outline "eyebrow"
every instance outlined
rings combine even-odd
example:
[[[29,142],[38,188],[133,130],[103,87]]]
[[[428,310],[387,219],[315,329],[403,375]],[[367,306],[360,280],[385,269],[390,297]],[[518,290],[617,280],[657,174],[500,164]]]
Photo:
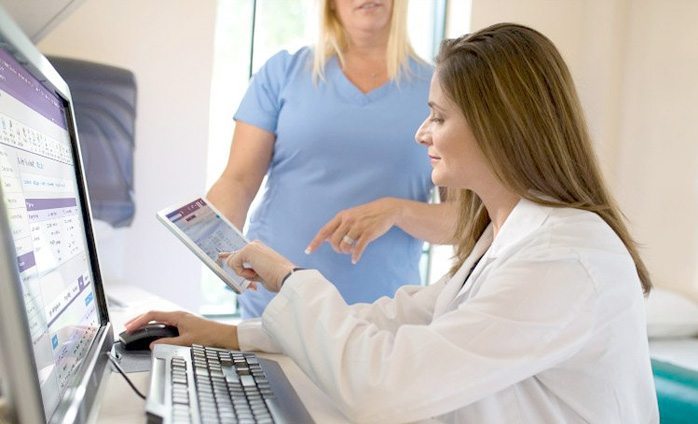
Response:
[[[432,101],[428,101],[428,106],[433,109],[437,109],[439,111],[443,112],[444,110],[443,108],[438,105],[434,102]]]

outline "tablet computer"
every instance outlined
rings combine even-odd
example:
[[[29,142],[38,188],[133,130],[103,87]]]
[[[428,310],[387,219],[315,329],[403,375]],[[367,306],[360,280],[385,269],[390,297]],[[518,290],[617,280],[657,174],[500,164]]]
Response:
[[[229,252],[238,250],[245,246],[248,242],[239,230],[234,226],[204,198],[198,198],[189,202],[168,207],[158,212],[157,217],[162,223],[220,278],[234,291],[239,294],[249,286],[250,282],[239,276],[223,261],[218,260],[219,252]]]

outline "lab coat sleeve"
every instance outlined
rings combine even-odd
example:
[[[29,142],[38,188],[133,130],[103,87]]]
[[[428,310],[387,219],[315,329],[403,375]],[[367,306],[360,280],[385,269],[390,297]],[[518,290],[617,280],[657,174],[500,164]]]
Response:
[[[436,301],[447,280],[446,276],[434,284],[427,286],[406,285],[400,288],[392,298],[382,297],[373,303],[369,304],[356,304],[349,307],[350,313],[359,320],[370,322],[379,329],[394,332],[402,325],[409,324],[427,324],[431,321]],[[316,274],[310,278],[317,278]]]
[[[255,318],[242,321],[237,327],[239,348],[243,351],[259,351],[273,353],[280,353],[281,351],[280,347],[269,336],[262,326],[261,318]]]
[[[576,256],[552,259],[541,253],[542,259],[512,259],[493,271],[476,296],[426,325],[405,324],[394,332],[382,330],[367,319],[370,315],[353,315],[333,286],[318,273],[291,276],[263,316],[263,328],[285,353],[291,357],[322,390],[331,396],[348,419],[355,422],[404,422],[425,419],[461,408],[558,364],[578,351],[591,334],[594,284]]]
[[[360,320],[371,322],[378,328],[392,332],[396,331],[399,326],[405,324],[428,324],[433,314],[434,304],[447,279],[446,277],[427,287],[419,286],[402,286],[393,298],[383,297],[371,304],[356,304],[349,307],[348,312]],[[272,340],[264,329],[260,318],[256,318],[242,321],[238,326],[238,338],[241,351],[260,351],[272,353],[280,353],[280,347]],[[323,278],[317,271],[307,270],[302,273],[311,275],[311,278]]]

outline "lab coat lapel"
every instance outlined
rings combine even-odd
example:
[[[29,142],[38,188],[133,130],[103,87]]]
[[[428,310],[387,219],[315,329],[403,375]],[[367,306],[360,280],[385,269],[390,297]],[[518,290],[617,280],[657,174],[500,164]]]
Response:
[[[489,265],[499,257],[508,254],[510,249],[515,248],[524,239],[539,228],[545,221],[549,215],[552,208],[547,206],[540,205],[522,198],[512,211],[497,235],[482,258],[477,269],[470,275],[468,284],[464,285],[454,297],[453,301],[448,305],[447,310],[451,310],[463,301],[465,295],[470,292],[473,286]]]
[[[434,309],[434,319],[448,310],[450,305],[460,290],[466,277],[477,261],[489,247],[492,241],[492,228],[490,224],[485,230],[473,249],[471,253],[466,259],[463,264],[447,283],[436,302]]]
[[[493,259],[508,254],[509,249],[516,247],[520,242],[539,228],[545,222],[553,208],[535,203],[526,199],[521,199],[509,215],[494,240],[487,254],[488,258]]]

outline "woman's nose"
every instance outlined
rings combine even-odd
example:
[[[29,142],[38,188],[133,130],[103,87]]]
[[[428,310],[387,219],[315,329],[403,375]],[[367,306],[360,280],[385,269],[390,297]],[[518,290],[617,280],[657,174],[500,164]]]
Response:
[[[415,134],[415,139],[418,144],[428,145],[429,143],[428,138],[428,134],[426,128],[427,124],[427,120],[425,120],[420,126],[417,130]]]

